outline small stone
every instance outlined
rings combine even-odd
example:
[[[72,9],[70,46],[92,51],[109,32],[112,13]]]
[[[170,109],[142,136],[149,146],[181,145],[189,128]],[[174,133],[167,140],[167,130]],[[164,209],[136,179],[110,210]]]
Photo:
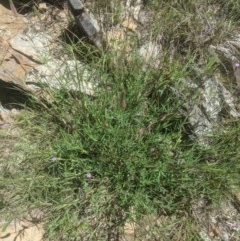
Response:
[[[214,232],[210,231],[208,234],[208,235],[210,238],[214,238],[215,236]]]
[[[56,20],[60,22],[67,22],[68,21],[68,17],[66,13],[67,12],[61,11],[59,12],[58,12],[56,16]]]
[[[79,0],[68,0],[68,2],[72,12],[74,13],[74,15],[82,11],[84,7],[83,3]]]
[[[39,11],[44,12],[48,9],[46,8],[48,8],[46,3],[39,3],[38,7]]]

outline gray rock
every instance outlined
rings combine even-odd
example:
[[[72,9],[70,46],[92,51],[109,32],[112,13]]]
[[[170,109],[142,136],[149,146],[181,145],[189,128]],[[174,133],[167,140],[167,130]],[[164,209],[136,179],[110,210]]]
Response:
[[[227,90],[221,82],[218,82],[219,91],[221,96],[222,96],[222,99],[224,103],[228,108],[229,113],[232,117],[237,118],[239,118],[240,116],[240,114],[238,110],[237,112],[235,101],[233,96],[230,92],[230,91]]]
[[[83,11],[84,6],[82,2],[83,1],[77,0],[68,0],[69,5],[71,9],[74,13],[81,13],[81,11]]]
[[[196,137],[199,142],[199,144],[207,144],[207,142],[206,138],[205,138],[212,128],[212,123],[209,121],[202,108],[197,105],[193,105],[191,108],[188,104],[188,108],[187,106],[189,112],[188,117],[188,119],[193,129],[194,137],[192,134],[191,138],[195,139]]]
[[[33,31],[29,31],[26,33],[22,33],[18,34],[13,38],[11,39],[10,44],[13,49],[19,52],[33,60],[37,62],[43,62],[43,60],[49,53],[49,48],[51,37],[46,35],[47,34],[42,34],[34,33]]]
[[[102,46],[101,38],[100,33],[100,28],[98,24],[96,19],[94,18],[93,14],[85,12],[82,12],[80,15],[75,17],[78,25],[92,42],[98,47],[101,48]]]
[[[205,80],[204,83],[204,87],[202,95],[203,98],[202,103],[204,109],[208,119],[213,122],[217,122],[218,120],[219,113],[220,113],[222,109],[221,104],[221,100],[219,91],[218,84],[214,79],[210,78]]]
[[[219,204],[215,205],[211,204],[201,203],[202,198],[200,197],[196,204],[192,205],[192,212],[195,219],[198,224],[199,229],[201,230],[199,233],[203,241],[213,241],[224,240],[222,241],[238,240],[236,236],[240,229],[240,216],[238,210],[237,210],[235,201],[230,197],[224,200],[221,200]]]
[[[62,61],[56,60],[52,60],[45,64],[37,66],[33,71],[29,72],[26,76],[26,84],[30,87],[34,89],[38,89],[47,86],[51,88],[60,89],[65,89],[71,91],[79,91],[88,95],[94,95],[94,90],[98,83],[98,79],[95,72],[79,61],[71,60]]]
[[[193,82],[189,81],[187,83],[188,87],[194,91],[200,91],[198,100],[191,100],[191,98],[186,98],[186,108],[188,111],[187,116],[190,123],[193,129],[194,134],[191,138],[197,138],[198,142],[203,145],[207,145],[209,136],[213,128],[218,126],[221,121],[221,113],[223,109],[227,111],[232,117],[236,118],[240,117],[240,114],[237,110],[233,95],[227,90],[221,82],[216,79],[218,78],[213,76],[210,78],[203,78],[202,88]]]
[[[96,19],[92,13],[87,9],[84,7],[83,3],[79,0],[69,0],[70,9],[75,18],[76,23],[79,27],[84,33],[91,42],[97,46],[97,47],[102,48],[102,39],[101,35],[100,28]]]

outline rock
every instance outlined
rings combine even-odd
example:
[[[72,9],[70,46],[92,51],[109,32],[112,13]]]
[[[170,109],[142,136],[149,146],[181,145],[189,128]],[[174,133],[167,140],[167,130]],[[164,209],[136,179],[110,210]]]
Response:
[[[62,88],[71,91],[79,91],[86,94],[90,95],[94,95],[94,90],[98,83],[98,79],[95,72],[79,61],[72,60],[60,61],[55,59],[45,63],[47,64],[37,66],[33,71],[28,72],[26,76],[26,80],[27,86],[35,90],[47,86],[53,88],[60,89]]]
[[[101,48],[102,46],[100,30],[100,28],[97,22],[92,13],[83,12],[83,13],[78,16],[75,17],[78,25],[80,27],[90,40],[92,42],[98,47]]]
[[[127,0],[126,3],[126,9],[128,12],[127,16],[130,17],[128,16],[132,16],[135,20],[139,21],[139,15],[140,11],[143,6],[142,0],[138,0],[134,2],[130,1],[132,0]]]
[[[187,117],[192,126],[194,135],[190,137],[194,139],[197,138],[199,144],[203,145],[207,145],[208,141],[208,136],[214,128],[215,128],[220,124],[222,120],[221,113],[224,110],[228,112],[232,117],[236,118],[240,117],[240,114],[237,110],[235,101],[233,96],[224,86],[218,78],[218,75],[213,75],[212,77],[204,78],[203,76],[203,83],[201,87],[193,82],[186,82],[188,87],[192,89],[194,93],[196,90],[200,91],[199,95],[199,99],[195,100],[191,100],[191,98],[186,98],[186,108],[188,111]]]
[[[222,200],[219,204],[215,205],[211,204],[210,202],[206,202],[206,198],[205,200],[204,197],[199,197],[199,199],[194,201],[195,203],[191,205],[192,207],[192,213],[194,218],[198,224],[198,228],[201,230],[199,233],[203,241],[214,241],[221,240],[225,241],[236,240],[232,238],[238,233],[240,229],[240,217],[235,205],[230,196],[228,199]]]
[[[13,124],[14,121],[14,117],[19,113],[19,110],[13,109],[9,110],[4,108],[1,104],[0,102],[0,130],[3,129],[8,129],[8,127],[12,124]],[[2,155],[0,159],[4,157]],[[1,155],[3,154],[1,151]]]
[[[89,10],[84,7],[83,3],[79,0],[69,0],[70,9],[75,18],[76,23],[79,27],[84,33],[90,41],[96,45],[97,47],[102,48],[103,45],[101,35],[100,28],[94,16]]]
[[[40,12],[44,12],[47,11],[48,8],[46,3],[39,3],[38,8]]]
[[[80,13],[84,10],[84,6],[82,2],[83,1],[78,0],[68,0],[68,5],[69,3],[70,8],[74,15],[75,15],[82,14]]]
[[[222,61],[223,57],[228,60],[232,61],[237,60],[237,56],[236,58],[234,49],[232,49],[232,46],[226,43],[225,44],[221,44],[216,46],[212,46],[211,44],[210,49],[211,50],[215,51],[218,56],[219,54],[219,57]]]
[[[0,240],[9,241],[14,241],[12,240],[21,241],[41,241],[43,238],[44,233],[44,229],[42,224],[38,225],[35,224],[30,222],[25,221],[25,222],[17,220],[18,221],[14,221],[9,224],[5,231],[1,231],[0,236]],[[0,221],[0,228],[2,229],[4,228],[5,222],[4,221]]]
[[[210,220],[212,224],[213,229],[221,239],[225,241],[229,241],[234,235],[235,233],[239,232],[240,228],[240,219],[238,211],[231,200],[224,200],[226,201],[221,201],[220,205],[216,207],[213,208],[209,214]]]
[[[237,112],[235,101],[233,96],[230,92],[230,91],[227,90],[221,82],[218,82],[219,92],[221,96],[223,102],[228,109],[229,114],[233,117],[235,118],[239,118],[240,117],[240,113],[238,110]]]
[[[221,104],[221,100],[219,92],[219,88],[218,84],[213,78],[209,78],[204,81],[202,95],[202,105],[205,110],[206,116],[211,122],[216,122],[218,121],[219,113],[220,113],[222,109]]]
[[[4,107],[10,108],[11,106],[6,99],[8,99],[11,103],[13,96],[17,99],[13,103],[25,103],[25,96],[20,94],[20,91],[12,90],[9,93],[9,89],[13,89],[18,88],[22,90],[36,94],[36,91],[44,89],[43,85],[53,88],[64,88],[70,91],[80,91],[91,96],[94,92],[95,85],[98,80],[94,71],[87,66],[78,61],[68,59],[62,55],[57,60],[54,56],[56,51],[59,57],[59,54],[62,50],[55,46],[55,52],[51,49],[53,41],[53,37],[47,32],[40,29],[36,30],[37,23],[28,28],[24,24],[18,32],[14,32],[14,36],[10,33],[6,40],[3,41],[6,45],[1,44],[3,55],[6,61],[2,61],[0,68],[0,100]],[[85,12],[81,15],[84,19],[80,21],[88,32],[88,35],[93,37],[95,31],[100,31],[96,24],[93,26],[88,26],[89,22],[88,16]],[[74,7],[76,2],[71,1]],[[0,33],[1,31],[2,25],[0,25]],[[6,34],[2,37],[6,39]],[[10,44],[10,48],[7,42],[8,40]],[[78,9],[82,8],[81,4]],[[8,97],[4,94],[7,93]]]
[[[200,107],[196,105],[194,105],[190,107],[189,106],[187,107],[189,112],[188,117],[188,119],[192,127],[194,135],[189,136],[193,139],[196,139],[196,137],[200,145],[201,144],[206,144],[206,140],[203,138],[209,133],[212,128],[212,123],[208,120],[206,116]]]
[[[215,46],[211,45],[209,50],[213,52],[215,56],[217,56],[219,60],[228,71],[232,82],[236,85],[239,90],[240,88],[240,60],[239,56],[240,42],[240,34],[235,34],[229,40]],[[232,70],[231,68],[232,65]]]
[[[140,11],[142,7],[142,5],[140,4],[136,6],[135,5],[133,12],[133,17],[135,20],[139,21]]]
[[[49,49],[51,37],[44,34],[39,34],[32,31],[29,31],[24,34],[25,33],[20,33],[10,40],[10,44],[12,48],[18,52],[19,52],[24,55],[36,62],[41,63],[43,62],[44,58],[48,57],[49,53]]]
[[[21,58],[20,54],[12,49],[9,45],[9,40],[15,36],[20,32],[26,27],[26,18],[20,15],[15,16],[11,11],[5,8],[0,4],[0,48],[1,63],[0,68],[0,80],[17,84],[19,86],[25,85],[22,79],[24,76],[26,68],[27,70],[31,65],[31,61],[25,58]]]
[[[26,89],[26,86],[24,81],[25,71],[22,67],[24,64],[24,62],[22,66],[13,58],[11,58],[7,61],[4,61],[0,67],[0,80],[13,84],[24,89]]]
[[[160,63],[160,59],[162,52],[161,53],[162,48],[161,44],[158,44],[157,41],[149,41],[140,47],[139,52],[140,56],[144,59],[145,62],[151,65],[151,66],[156,68],[159,67]]]
[[[154,20],[154,11],[152,11],[148,9],[145,7],[144,6],[146,3],[146,1],[140,0],[128,0],[126,1],[125,12],[124,14],[126,19],[126,17],[131,17],[139,23],[144,27],[141,32],[141,36],[144,32],[146,32],[148,37],[149,33],[149,26]]]
[[[136,228],[134,223],[126,223],[124,227],[124,240],[129,241],[134,241],[135,239],[135,230]]]

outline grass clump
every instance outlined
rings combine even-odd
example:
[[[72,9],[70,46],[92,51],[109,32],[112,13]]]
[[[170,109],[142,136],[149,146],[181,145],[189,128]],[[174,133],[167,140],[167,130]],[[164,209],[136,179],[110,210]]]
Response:
[[[229,181],[225,163],[209,165],[204,158],[204,153],[186,136],[187,121],[180,111],[184,106],[175,89],[185,85],[181,81],[189,72],[177,62],[166,70],[158,71],[148,70],[143,74],[141,69],[137,68],[133,70],[127,67],[120,74],[118,68],[111,69],[112,75],[104,81],[104,85],[110,81],[111,87],[98,89],[93,97],[79,93],[70,93],[64,89],[51,92],[53,102],[47,107],[38,102],[38,108],[33,111],[27,112],[20,121],[24,127],[29,138],[38,148],[25,153],[26,157],[19,168],[18,173],[10,177],[18,196],[18,205],[27,205],[30,209],[41,208],[47,215],[46,227],[47,235],[50,240],[57,238],[65,240],[119,240],[126,222],[138,223],[144,216],[153,214],[157,216],[166,215],[181,216],[183,212],[190,212],[189,203],[201,194],[213,199],[222,195],[222,191],[226,192]],[[1,180],[7,182],[6,177]]]
[[[160,32],[164,33],[163,46],[167,49],[161,56],[161,66],[157,70],[143,63],[138,58],[116,60],[104,53],[88,58],[89,63],[98,68],[102,77],[99,81],[99,88],[91,95],[64,89],[47,89],[50,102],[35,101],[32,108],[25,111],[18,119],[19,126],[23,128],[29,143],[34,143],[34,148],[24,150],[24,159],[17,170],[0,175],[1,188],[9,193],[8,198],[2,198],[0,208],[5,212],[11,210],[6,203],[12,200],[10,204],[18,207],[13,210],[15,216],[20,216],[23,210],[41,209],[45,214],[46,239],[53,240],[121,240],[126,223],[140,225],[151,216],[154,224],[147,230],[140,230],[138,240],[192,240],[200,240],[199,232],[191,216],[191,205],[200,195],[212,201],[217,200],[229,194],[230,190],[229,186],[239,186],[237,175],[239,170],[238,160],[239,152],[232,144],[237,142],[238,124],[223,128],[223,132],[213,133],[209,146],[200,146],[188,136],[192,130],[187,118],[185,99],[182,95],[191,96],[192,94],[184,80],[193,76],[195,66],[203,60],[213,60],[206,51],[210,44],[220,41],[223,35],[219,33],[220,17],[216,14],[216,21],[209,22],[208,14],[211,15],[212,8],[208,11],[198,8],[203,1],[195,1],[180,6],[178,2],[146,1],[146,7],[152,10],[157,5],[165,9],[156,13],[156,17],[164,18],[162,29],[153,28],[151,31],[156,35]],[[162,216],[172,218],[161,222],[163,229],[155,225]],[[210,1],[209,6],[217,5],[220,1]],[[211,66],[216,67],[215,61],[207,70],[208,75],[211,71]],[[78,76],[80,84],[84,77],[79,72]],[[172,227],[179,231],[174,233]],[[175,28],[170,27],[177,22]],[[209,23],[205,30],[205,22]],[[67,74],[71,79],[71,71]],[[230,2],[228,8],[232,11]]]

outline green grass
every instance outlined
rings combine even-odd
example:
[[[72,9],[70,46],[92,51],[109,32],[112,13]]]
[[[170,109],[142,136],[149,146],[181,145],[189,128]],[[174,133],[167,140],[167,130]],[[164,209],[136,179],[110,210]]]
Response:
[[[209,76],[219,67],[219,60],[208,51],[210,45],[222,42],[230,35],[236,23],[239,1],[224,3],[220,1],[203,1],[197,0],[179,4],[178,1],[146,1],[145,8],[154,11],[156,21],[162,20],[161,27],[150,23],[151,39],[160,33],[164,34],[163,41],[163,54],[160,59],[161,65],[158,69],[144,66],[143,61],[137,57],[133,48],[131,61],[111,51],[95,54],[88,45],[70,44],[66,47],[79,55],[102,76],[98,88],[92,97],[79,92],[70,92],[63,87],[59,90],[53,89],[46,90],[50,99],[48,103],[37,100],[18,117],[17,126],[23,131],[22,148],[25,157],[14,171],[7,169],[0,174],[1,193],[8,193],[0,201],[0,209],[4,214],[8,213],[10,218],[21,217],[28,210],[41,209],[45,214],[46,239],[53,240],[120,240],[126,223],[134,223],[137,227],[136,240],[200,240],[198,227],[191,215],[191,203],[199,199],[200,194],[215,203],[231,194],[231,187],[239,187],[239,125],[238,120],[226,120],[218,130],[212,132],[208,146],[203,146],[189,137],[193,129],[188,122],[188,116],[182,114],[186,108],[186,99],[198,94],[189,89],[184,80],[196,74],[196,66],[202,69]],[[156,225],[158,218],[163,216],[167,219],[160,225]],[[213,21],[208,20],[212,15]]]

